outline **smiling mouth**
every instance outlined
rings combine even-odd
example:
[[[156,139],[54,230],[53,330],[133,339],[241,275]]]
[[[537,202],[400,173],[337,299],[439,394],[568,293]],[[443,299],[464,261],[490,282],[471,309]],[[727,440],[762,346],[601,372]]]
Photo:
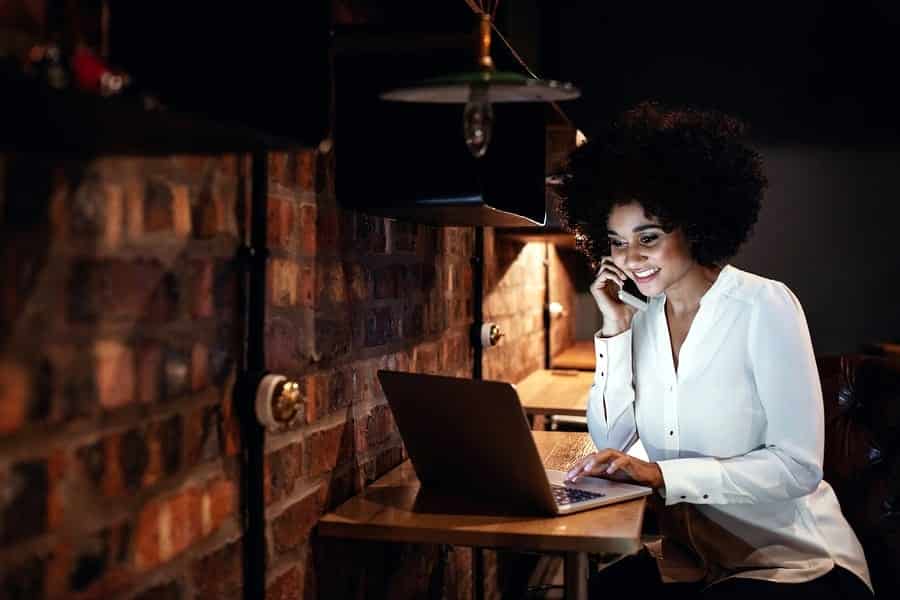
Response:
[[[660,270],[659,268],[651,268],[638,271],[632,271],[633,276],[637,282],[643,282],[648,280],[655,276]]]

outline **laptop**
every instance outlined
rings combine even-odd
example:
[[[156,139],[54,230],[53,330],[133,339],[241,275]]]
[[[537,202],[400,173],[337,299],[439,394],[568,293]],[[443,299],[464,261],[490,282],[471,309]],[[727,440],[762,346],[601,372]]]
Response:
[[[423,490],[438,490],[442,493],[477,499],[486,506],[498,509],[501,513],[563,515],[651,494],[652,488],[592,477],[581,477],[577,483],[565,482],[565,471],[545,469],[532,436],[531,430],[514,385],[507,383],[384,370],[378,370],[378,377]]]

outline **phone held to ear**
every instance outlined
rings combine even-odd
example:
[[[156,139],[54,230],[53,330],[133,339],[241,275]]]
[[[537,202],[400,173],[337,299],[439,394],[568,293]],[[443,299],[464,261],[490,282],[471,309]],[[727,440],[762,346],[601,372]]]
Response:
[[[635,284],[631,280],[627,280],[625,286],[619,289],[618,294],[619,300],[638,310],[647,310],[649,305],[646,299],[638,291]],[[631,291],[625,289],[628,287],[633,288]]]

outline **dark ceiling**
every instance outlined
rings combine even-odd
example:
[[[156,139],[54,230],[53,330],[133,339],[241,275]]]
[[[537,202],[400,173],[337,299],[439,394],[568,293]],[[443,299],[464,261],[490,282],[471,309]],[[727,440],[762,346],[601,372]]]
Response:
[[[583,90],[583,97],[564,106],[566,111],[582,129],[591,130],[625,108],[645,99],[719,109],[745,118],[757,136],[782,142],[889,143],[900,141],[896,112],[900,97],[896,83],[900,53],[900,6],[891,1],[813,2],[802,0],[775,2],[603,2],[564,0],[538,3],[542,13],[540,45],[541,68],[546,75],[573,81]]]

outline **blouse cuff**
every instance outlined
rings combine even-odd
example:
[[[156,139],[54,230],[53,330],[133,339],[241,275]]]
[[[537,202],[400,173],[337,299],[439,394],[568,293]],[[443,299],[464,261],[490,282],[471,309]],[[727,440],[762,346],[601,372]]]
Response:
[[[606,417],[607,426],[611,426],[633,401],[632,386],[632,333],[630,329],[609,338],[601,337],[599,331],[595,333],[594,339],[595,353],[595,363],[594,386],[601,392],[600,397],[605,399],[607,413]]]
[[[698,504],[725,504],[726,500],[721,492],[723,488],[723,468],[716,458],[707,457],[663,460],[657,462],[663,477],[665,490],[664,494],[665,502],[667,506],[683,502]]]

